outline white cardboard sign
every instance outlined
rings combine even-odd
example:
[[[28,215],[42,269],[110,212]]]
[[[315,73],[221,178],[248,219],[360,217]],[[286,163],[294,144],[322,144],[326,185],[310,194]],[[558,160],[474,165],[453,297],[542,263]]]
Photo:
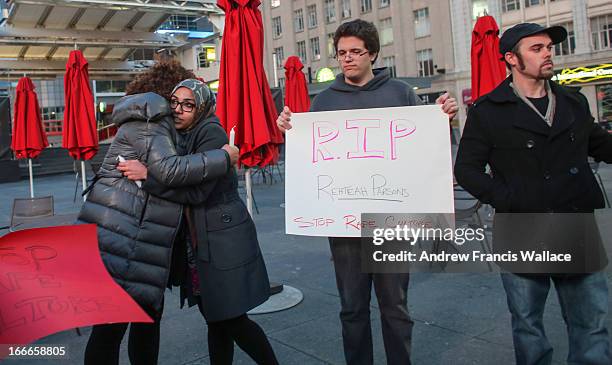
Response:
[[[286,132],[286,166],[285,213],[286,233],[300,235],[346,237],[359,237],[361,229],[368,222],[360,222],[361,213],[454,213],[452,167],[448,118],[438,105],[402,107],[322,112],[298,113],[292,115],[292,129]]]

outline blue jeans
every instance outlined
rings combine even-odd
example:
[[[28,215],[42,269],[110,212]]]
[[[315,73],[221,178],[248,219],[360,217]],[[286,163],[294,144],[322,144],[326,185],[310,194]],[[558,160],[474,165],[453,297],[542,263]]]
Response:
[[[608,309],[608,288],[606,274],[600,273],[577,275],[519,275],[502,272],[501,277],[507,296],[508,306],[512,316],[512,327],[516,361],[518,365],[543,365],[552,363],[553,349],[546,336],[543,324],[543,315],[551,281],[554,283],[569,336],[569,350],[567,364],[612,365],[607,328],[605,322]]]

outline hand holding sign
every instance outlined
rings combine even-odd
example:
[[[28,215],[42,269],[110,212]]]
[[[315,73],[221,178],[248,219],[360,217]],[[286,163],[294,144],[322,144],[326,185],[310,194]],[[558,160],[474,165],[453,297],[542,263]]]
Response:
[[[291,121],[291,117],[292,113],[288,106],[285,106],[277,119],[277,125],[280,131],[284,133],[288,130],[292,128]]]

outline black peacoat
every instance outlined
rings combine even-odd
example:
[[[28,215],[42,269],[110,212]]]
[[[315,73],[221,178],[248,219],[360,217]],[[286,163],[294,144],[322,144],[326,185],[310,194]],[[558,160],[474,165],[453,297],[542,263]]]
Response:
[[[552,126],[548,125],[542,118],[515,94],[509,85],[511,81],[511,76],[490,93],[477,100],[469,111],[455,165],[455,175],[458,183],[481,201],[492,205],[496,210],[493,234],[494,252],[537,250],[572,254],[572,261],[566,264],[524,261],[501,263],[504,269],[517,273],[579,273],[599,271],[607,263],[592,211],[605,206],[602,193],[588,162],[589,155],[599,161],[612,162],[612,136],[593,121],[586,98],[576,88],[562,87],[551,81],[551,88],[556,98],[556,107]],[[491,169],[490,175],[484,171],[488,163]],[[547,213],[581,213],[571,215]]]
[[[552,126],[548,126],[534,111],[515,95],[509,84],[511,80],[511,76],[490,93],[477,100],[469,111],[455,163],[455,176],[459,184],[484,203],[491,204],[497,212],[530,213],[558,212],[563,213],[588,213],[604,206],[603,196],[587,160],[590,155],[599,161],[612,162],[612,136],[594,122],[586,99],[577,88],[562,87],[551,81],[551,88],[556,97],[556,109]],[[492,174],[485,173],[485,167],[489,163]]]

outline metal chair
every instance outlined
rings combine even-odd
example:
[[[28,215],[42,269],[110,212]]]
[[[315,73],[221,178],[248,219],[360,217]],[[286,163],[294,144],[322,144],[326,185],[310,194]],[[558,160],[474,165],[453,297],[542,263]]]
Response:
[[[593,161],[589,161],[589,164],[592,171],[599,184],[604,197],[606,203],[606,207],[610,208],[611,207],[606,191],[605,187],[602,180],[601,176],[598,172],[600,163],[598,162]]]
[[[284,182],[281,170],[279,164],[271,164],[261,168],[254,168],[254,171],[252,175],[253,178],[258,175],[261,175],[262,181],[264,184],[268,183],[271,185],[275,183],[274,170],[278,173],[278,176],[281,182]],[[267,181],[269,177],[269,182]]]
[[[492,248],[486,233],[486,228],[479,211],[483,204],[477,199],[466,191],[461,187],[457,185],[454,189],[455,211],[455,221],[467,221],[467,227],[475,229],[481,229],[485,230],[484,239],[481,243],[481,247],[485,253],[492,253]],[[486,262],[490,270],[492,270],[492,266],[490,262]],[[462,205],[459,208],[458,205]]]
[[[455,205],[454,216],[455,222],[466,222],[467,224],[462,225],[456,224],[457,227],[464,226],[474,229],[486,229],[479,212],[480,208],[483,206],[481,202],[458,185],[455,184],[454,191],[454,197]],[[458,253],[460,252],[456,246],[445,241],[440,238],[435,238],[431,250],[432,253],[440,253],[443,249],[448,250],[452,250]],[[492,253],[492,249],[487,236],[486,231],[484,237],[484,241],[481,241],[481,247],[485,253]],[[486,262],[490,272],[493,268],[490,262]],[[440,266],[443,271],[446,267],[446,263],[441,263]],[[433,262],[429,262],[430,270],[433,266]],[[419,242],[419,248],[422,249],[422,246]]]
[[[53,196],[44,196],[46,197],[24,198],[18,198],[14,199],[11,216],[10,230],[19,225],[30,222],[37,219],[54,215],[54,203]]]

